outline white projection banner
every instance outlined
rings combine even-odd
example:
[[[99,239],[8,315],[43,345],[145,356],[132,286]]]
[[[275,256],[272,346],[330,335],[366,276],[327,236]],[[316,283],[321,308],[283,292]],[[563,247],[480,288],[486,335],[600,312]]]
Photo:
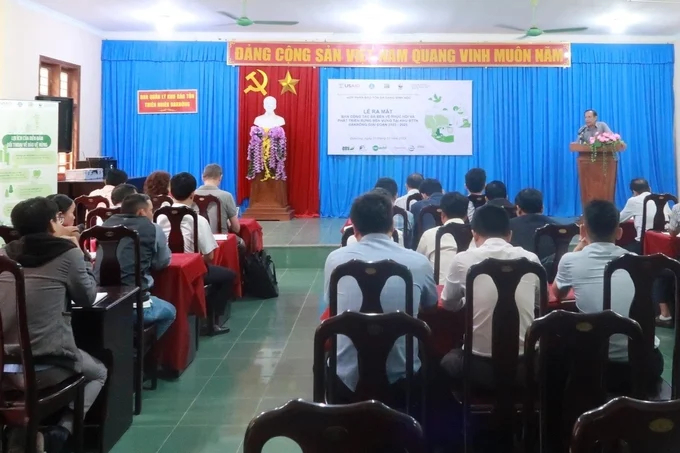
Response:
[[[377,80],[329,79],[328,84],[328,155],[472,155],[472,81],[414,80]]]

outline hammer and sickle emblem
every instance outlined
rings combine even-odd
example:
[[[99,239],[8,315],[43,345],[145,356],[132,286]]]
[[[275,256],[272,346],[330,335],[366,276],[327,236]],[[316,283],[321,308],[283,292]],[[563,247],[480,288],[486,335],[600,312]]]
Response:
[[[260,93],[264,96],[268,95],[266,89],[268,82],[268,78],[267,74],[263,71],[259,69],[248,74],[245,78],[251,83],[244,91],[245,94],[252,92]],[[258,80],[256,72],[260,74],[261,78],[262,79]]]

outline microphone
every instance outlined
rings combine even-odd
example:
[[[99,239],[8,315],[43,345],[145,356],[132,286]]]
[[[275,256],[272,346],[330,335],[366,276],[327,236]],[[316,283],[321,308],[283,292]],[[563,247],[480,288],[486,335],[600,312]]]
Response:
[[[579,130],[577,134],[578,138],[579,136],[579,141],[582,142],[584,141],[583,136],[584,131],[587,129],[587,125],[583,125]]]

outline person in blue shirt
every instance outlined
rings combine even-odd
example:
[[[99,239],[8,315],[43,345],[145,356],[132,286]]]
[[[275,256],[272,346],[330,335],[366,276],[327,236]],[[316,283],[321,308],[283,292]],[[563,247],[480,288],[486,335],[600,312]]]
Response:
[[[438,298],[431,265],[425,256],[399,246],[392,238],[393,223],[392,214],[392,200],[382,191],[374,190],[358,197],[352,205],[350,216],[358,242],[335,250],[327,258],[324,271],[324,300],[327,305],[330,299],[329,286],[331,276],[336,267],[352,260],[375,261],[390,259],[408,267],[413,277],[414,316],[417,316],[418,310],[436,307]],[[347,337],[339,336],[337,342],[337,374],[340,382],[336,386],[336,394],[341,400],[343,395],[354,393],[358,380],[358,366],[356,349]],[[398,389],[404,385],[406,373],[405,366],[405,339],[401,338],[395,344],[387,360],[387,377],[392,386]],[[362,294],[358,285],[354,279],[347,277],[341,279],[338,285],[338,314],[347,311],[359,311],[362,304]],[[381,294],[380,302],[384,313],[405,311],[404,283],[402,279],[394,277],[388,280]],[[414,372],[418,372],[420,365],[416,341],[414,341]]]
[[[420,225],[419,213],[424,207],[433,205],[439,207],[441,199],[443,195],[443,190],[440,182],[435,179],[428,178],[423,181],[419,189],[424,199],[412,204],[410,210],[414,217],[415,228],[414,229],[413,244],[417,245],[419,241],[421,234],[425,231],[436,226],[435,220],[432,216],[426,215],[423,219],[422,225]]]

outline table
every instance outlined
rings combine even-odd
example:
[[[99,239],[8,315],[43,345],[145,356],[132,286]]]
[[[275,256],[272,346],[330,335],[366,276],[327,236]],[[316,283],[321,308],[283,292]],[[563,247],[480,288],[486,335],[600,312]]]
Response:
[[[263,249],[263,234],[261,225],[254,219],[239,218],[240,230],[239,235],[244,241],[246,245],[246,249],[248,253],[254,253]]]
[[[650,231],[646,231],[644,236],[643,253],[646,255],[661,253],[671,258],[677,258],[680,254],[680,238],[672,236],[666,232]]]
[[[190,355],[195,354],[195,348],[190,347],[193,329],[190,329],[189,316],[206,317],[206,304],[203,277],[207,270],[202,255],[194,253],[173,253],[169,267],[153,274],[155,284],[151,293],[156,296],[173,304],[177,311],[175,322],[159,341],[159,363],[166,368],[179,374],[184,371],[191,362]]]
[[[133,417],[133,402],[134,348],[133,306],[139,287],[102,287],[97,290],[109,294],[93,307],[72,307],[72,326],[76,343],[79,347],[102,361],[108,369],[108,378],[104,388],[86,417],[86,439],[89,445],[91,438],[96,444],[96,451],[103,453],[109,452],[131,425]]]
[[[216,265],[230,269],[236,273],[236,277],[233,288],[235,297],[242,298],[242,288],[241,271],[238,250],[238,242],[236,234],[216,234],[215,237],[218,247],[214,252],[213,263]]]

